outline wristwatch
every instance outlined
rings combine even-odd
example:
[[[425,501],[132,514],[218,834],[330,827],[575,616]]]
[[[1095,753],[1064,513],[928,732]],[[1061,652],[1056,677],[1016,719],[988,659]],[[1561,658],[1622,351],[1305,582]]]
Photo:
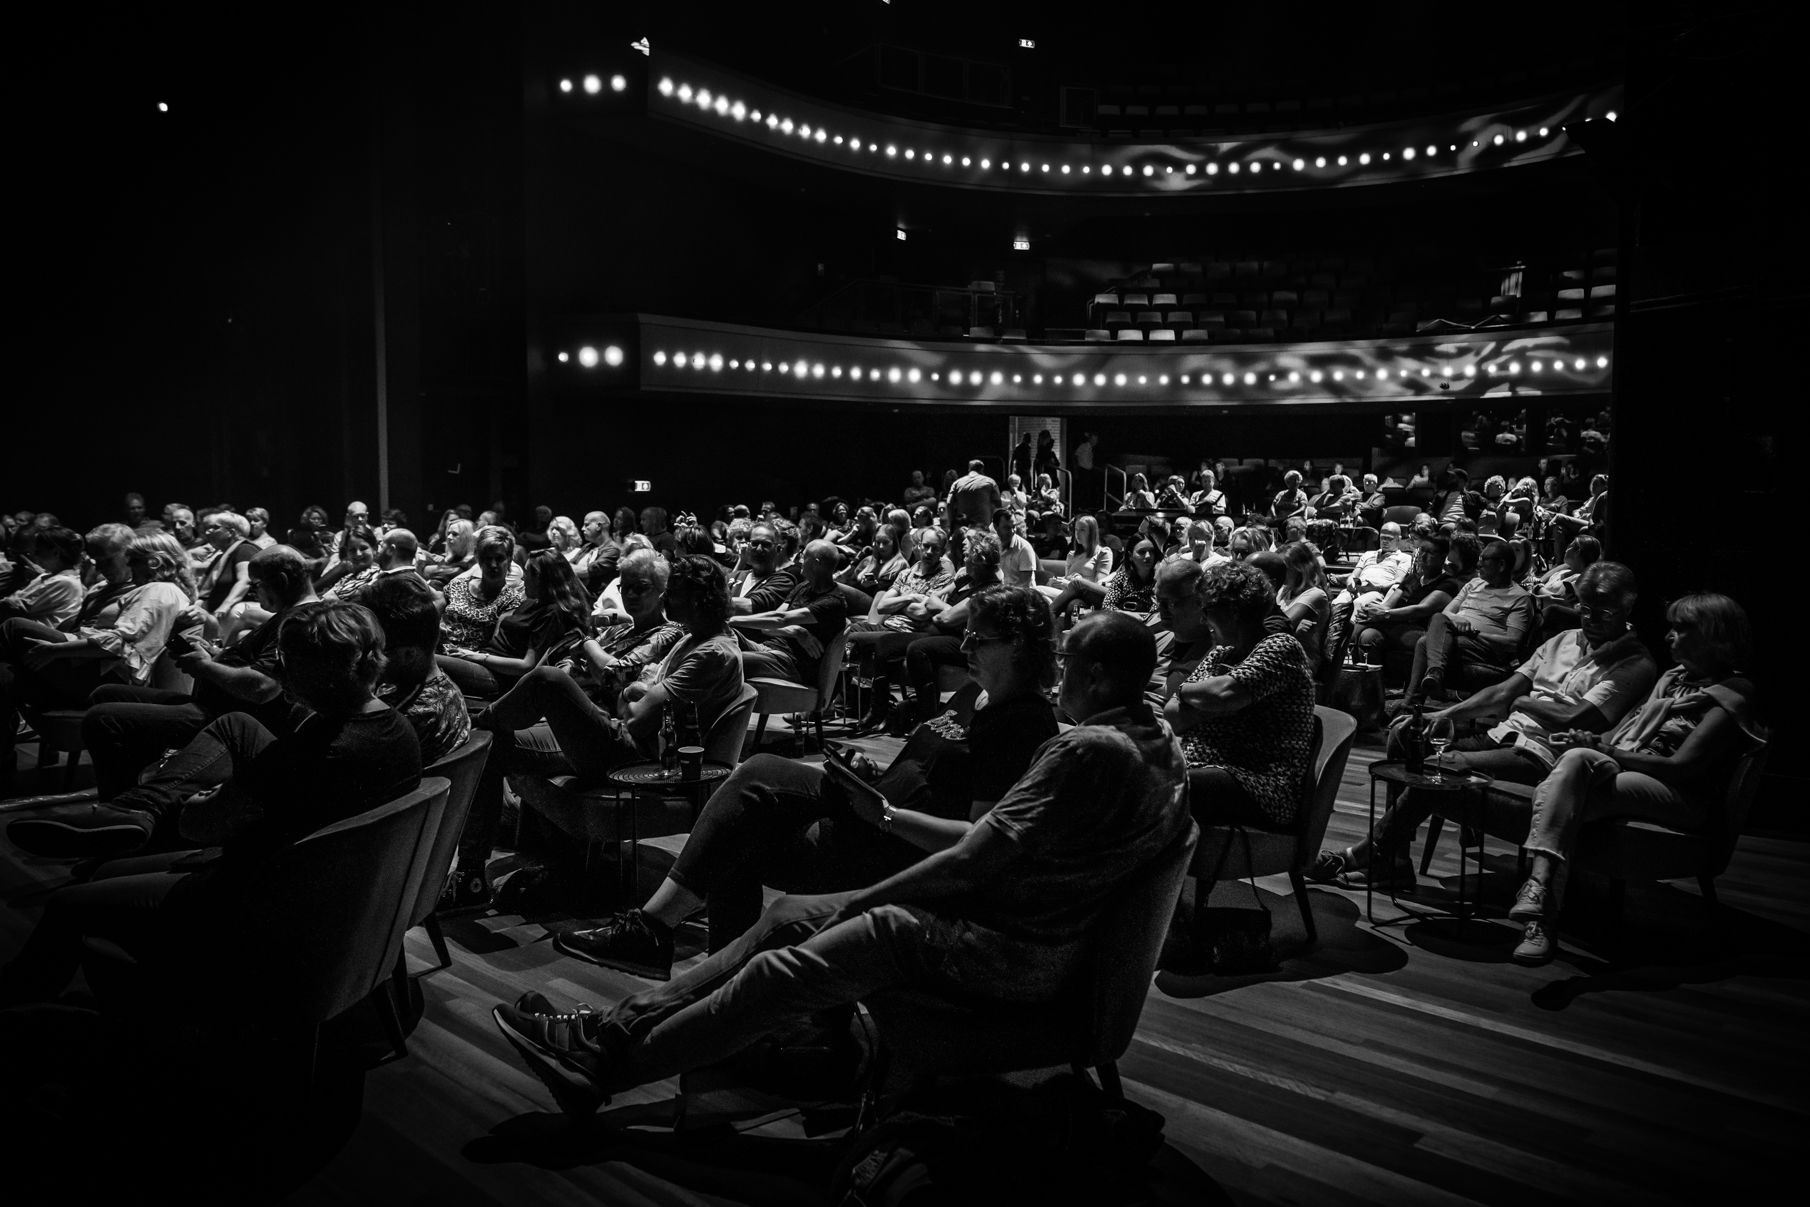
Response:
[[[896,815],[896,808],[889,801],[883,803],[881,807],[880,828],[883,833],[891,834]]]

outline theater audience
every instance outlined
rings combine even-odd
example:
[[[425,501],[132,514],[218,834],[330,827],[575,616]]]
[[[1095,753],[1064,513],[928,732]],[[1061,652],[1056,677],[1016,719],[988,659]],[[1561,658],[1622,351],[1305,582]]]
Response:
[[[1601,543],[1595,537],[1586,535],[1574,538],[1567,547],[1563,557],[1543,575],[1529,575],[1524,584],[1533,596],[1540,617],[1542,632],[1548,636],[1578,624],[1576,585],[1583,571],[1602,557]]]
[[[1277,595],[1277,600],[1304,652],[1309,677],[1317,676],[1324,658],[1331,611],[1330,585],[1317,549],[1311,542],[1296,541],[1280,551],[1285,567],[1285,581]]]
[[[1228,501],[1224,492],[1218,488],[1216,475],[1204,463],[1195,476],[1195,489],[1188,500],[1195,516],[1203,516],[1215,520],[1228,513]]]
[[[356,525],[336,533],[334,552],[325,569],[316,579],[316,589],[324,597],[331,597],[339,583],[343,581],[352,584],[355,591],[368,583],[378,571],[377,559],[378,539],[373,529],[365,525]]]
[[[875,597],[866,618],[849,633],[849,654],[856,663],[861,686],[872,691],[869,708],[857,724],[859,732],[875,732],[887,722],[891,707],[891,678],[887,668],[891,662],[903,656],[911,641],[929,631],[934,608],[940,610],[956,576],[944,554],[946,539],[940,529],[922,529],[917,544],[918,560],[899,574],[890,587]]]
[[[1518,962],[1537,964],[1553,958],[1555,945],[1550,926],[1563,901],[1567,868],[1581,827],[1588,821],[1625,816],[1687,831],[1699,830],[1726,799],[1733,762],[1768,736],[1757,715],[1756,691],[1744,671],[1752,652],[1747,616],[1739,604],[1725,595],[1698,592],[1675,601],[1667,608],[1667,645],[1677,665],[1660,677],[1643,703],[1604,735],[1583,727],[1557,735],[1558,762],[1535,790],[1525,848],[1531,853],[1530,876],[1518,892],[1509,917],[1525,923],[1522,940],[1512,954]]]
[[[959,644],[970,614],[971,600],[980,592],[1000,584],[1000,547],[993,533],[977,529],[970,532],[965,547],[963,568],[957,573],[947,593],[926,605],[929,621],[923,635],[917,636],[904,648],[908,677],[913,687],[916,707],[912,721],[922,721],[935,713],[940,705],[937,679],[939,668],[966,666],[966,653]]]
[[[1154,510],[1157,506],[1156,496],[1150,488],[1145,474],[1141,472],[1132,473],[1122,507],[1127,510]]]
[[[306,562],[292,547],[275,546],[257,553],[249,564],[250,582],[264,619],[244,633],[238,642],[225,649],[199,638],[185,643],[176,663],[194,684],[187,694],[138,685],[103,685],[92,692],[82,725],[83,741],[94,763],[98,793],[103,800],[111,800],[138,782],[139,775],[167,750],[184,746],[210,722],[233,712],[246,712],[279,736],[288,730],[295,719],[282,693],[278,635],[283,620],[293,608],[316,601]]]
[[[423,767],[431,766],[458,750],[470,736],[470,721],[463,696],[449,676],[438,666],[434,655],[439,642],[440,615],[433,591],[419,575],[402,573],[383,576],[364,592],[360,601],[377,620],[385,636],[385,664],[375,695],[404,718],[416,735]]]
[[[638,678],[648,666],[658,663],[684,636],[683,627],[665,617],[664,602],[671,565],[650,548],[637,548],[621,559],[619,576],[612,585],[619,591],[623,614],[580,642],[578,649],[557,663],[577,680],[595,702],[606,708],[613,707],[622,687]]]
[[[742,639],[743,674],[748,678],[773,678],[814,687],[820,662],[831,642],[841,636],[848,618],[848,599],[833,580],[839,557],[834,545],[819,539],[805,549],[798,582],[780,606],[768,611],[733,616],[729,623]]]
[[[877,529],[871,543],[837,575],[837,581],[857,588],[872,597],[886,591],[906,568],[906,561],[898,551],[896,533],[889,527]]]
[[[1299,471],[1291,470],[1283,475],[1283,488],[1271,500],[1270,515],[1276,519],[1281,520],[1304,515],[1309,505],[1309,498],[1303,487],[1303,475]]]
[[[145,781],[114,801],[71,815],[90,824],[73,834],[138,836],[126,848],[139,845],[160,819],[168,819],[192,845],[222,846],[221,855],[190,872],[181,852],[149,863],[129,861],[51,894],[37,926],[14,961],[0,971],[0,1005],[49,1000],[65,989],[81,960],[84,939],[107,939],[144,965],[209,939],[233,913],[238,894],[255,882],[265,861],[320,826],[361,813],[412,790],[420,781],[421,761],[414,733],[397,713],[372,695],[384,660],[383,633],[369,613],[356,605],[318,602],[296,609],[280,636],[285,686],[312,714],[294,733],[279,739],[243,712],[215,720]],[[24,834],[39,833],[33,846],[49,854],[55,846],[51,816],[15,820],[8,834],[25,847]],[[219,790],[192,800],[207,787]]]
[[[797,584],[797,572],[783,566],[783,550],[779,529],[771,520],[754,523],[736,568],[730,572],[731,612],[737,615],[771,611],[782,603]]]
[[[361,603],[372,586],[383,578],[399,575],[421,576],[417,568],[419,553],[418,541],[409,529],[397,527],[386,531],[379,541],[373,558],[369,564],[349,572],[335,581],[329,589],[322,591],[323,598]]]
[[[463,909],[486,906],[493,898],[486,865],[502,813],[504,779],[508,774],[576,775],[595,783],[619,766],[656,757],[663,714],[668,706],[695,710],[704,732],[738,699],[743,685],[742,656],[727,626],[728,598],[722,567],[712,559],[693,555],[671,563],[664,600],[666,617],[685,628],[684,637],[620,692],[613,712],[599,707],[569,673],[550,664],[531,669],[473,722],[495,737],[459,846],[457,869],[442,896],[442,908]]]
[[[1113,551],[1101,541],[1099,522],[1091,515],[1080,515],[1073,521],[1071,545],[1068,551],[1063,574],[1038,587],[1052,601],[1060,597],[1070,581],[1078,577],[1093,582],[1102,582],[1112,572]]]
[[[0,622],[0,782],[12,779],[16,765],[15,743],[20,709],[77,709],[85,707],[90,693],[104,684],[147,685],[179,617],[193,600],[194,586],[186,554],[174,537],[163,533],[127,537],[124,525],[104,525],[88,535],[88,549],[95,562],[119,562],[119,567],[101,566],[102,577],[112,584],[122,567],[131,581],[130,591],[109,591],[85,601],[73,628],[65,629],[19,617]]]
[[[664,986],[632,996],[609,1013],[557,1013],[536,993],[494,1011],[499,1025],[567,1110],[590,1111],[612,1092],[722,1060],[780,1027],[893,987],[916,985],[946,993],[953,983],[968,997],[1001,1002],[1044,1002],[1073,981],[1099,920],[1119,893],[1189,832],[1183,767],[1173,737],[1138,697],[1156,659],[1152,636],[1123,614],[1104,613],[1086,620],[1070,635],[1061,692],[1063,708],[1080,723],[1044,744],[1024,776],[953,845],[862,891],[780,900],[744,936]],[[562,1069],[576,1070],[588,1084],[572,1087]]]
[[[465,694],[492,700],[512,683],[546,659],[557,660],[572,653],[592,630],[591,603],[562,552],[549,547],[528,556],[521,577],[522,604],[501,616],[481,649],[447,646],[440,664]]]
[[[80,575],[83,552],[83,539],[69,528],[57,527],[27,529],[21,536],[14,551],[16,560],[23,571],[19,588],[0,600],[0,621],[17,618],[37,621],[55,628],[76,615],[83,602],[84,590]]]
[[[1558,737],[1579,730],[1601,733],[1620,721],[1646,694],[1657,678],[1658,669],[1627,621],[1638,596],[1633,573],[1619,563],[1603,561],[1588,569],[1579,593],[1587,602],[1583,627],[1551,637],[1503,682],[1484,688],[1460,702],[1428,714],[1428,721],[1449,720],[1458,725],[1507,714],[1499,724],[1455,738],[1442,762],[1443,770],[1483,773],[1498,781],[1536,785],[1552,771],[1563,748]],[[1432,813],[1439,797],[1409,789],[1393,799],[1376,825],[1374,845],[1368,838],[1341,852],[1320,852],[1309,878],[1351,886],[1408,887],[1416,881],[1408,849],[1421,822]],[[1401,755],[1398,730],[1391,732],[1390,755]]]
[[[1456,547],[1443,536],[1421,539],[1411,571],[1379,599],[1367,599],[1354,606],[1352,623],[1357,633],[1358,649],[1365,663],[1380,666],[1386,649],[1415,649],[1432,616],[1440,614],[1469,578],[1472,567],[1462,564],[1470,545]],[[1449,558],[1456,572],[1448,570]]]
[[[1077,576],[1069,578],[1061,590],[1051,599],[1051,606],[1060,623],[1073,604],[1077,616],[1095,609],[1149,614],[1156,610],[1155,597],[1157,566],[1162,559],[1154,538],[1144,537],[1137,541],[1125,563],[1100,582]]]
[[[556,942],[562,952],[662,981],[671,976],[673,927],[707,904],[710,951],[718,951],[747,930],[759,917],[763,885],[778,885],[795,892],[828,892],[876,882],[957,841],[1021,776],[1038,748],[1056,733],[1055,718],[1042,690],[1054,680],[1052,631],[1047,603],[1032,591],[995,588],[976,594],[962,641],[974,679],[914,730],[883,774],[858,754],[851,764],[887,802],[882,807],[854,797],[820,767],[761,753],[743,763],[709,800],[667,877],[642,907],[617,914],[597,928],[564,933]]]
[[[1429,617],[1426,630],[1415,646],[1408,701],[1412,705],[1441,694],[1451,669],[1467,668],[1499,678],[1506,674],[1523,653],[1531,635],[1537,633],[1538,621],[1532,596],[1512,578],[1513,554],[1507,542],[1492,539],[1482,546],[1477,565],[1480,577],[1466,583],[1442,611]]]

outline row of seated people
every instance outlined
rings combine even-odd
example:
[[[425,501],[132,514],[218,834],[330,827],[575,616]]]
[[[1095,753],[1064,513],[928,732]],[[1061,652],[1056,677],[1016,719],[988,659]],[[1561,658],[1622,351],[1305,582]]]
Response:
[[[1043,1000],[1061,987],[1110,888],[1134,875],[1187,828],[1183,773],[1194,779],[1193,810],[1201,820],[1285,829],[1293,823],[1310,757],[1313,690],[1308,658],[1271,579],[1249,561],[1180,555],[1159,562],[1151,582],[1156,624],[1105,603],[1061,635],[1061,709],[1076,725],[1059,737],[1043,689],[1056,678],[1057,599],[1032,586],[990,586],[973,593],[959,639],[976,691],[913,728],[907,751],[930,738],[967,744],[969,780],[952,793],[940,780],[941,756],[920,763],[923,810],[900,807],[919,785],[903,781],[873,802],[787,760],[749,759],[711,799],[671,877],[642,908],[561,940],[569,954],[611,963],[641,942],[650,972],[670,971],[670,925],[707,903],[712,909],[712,954],[699,968],[602,1013],[559,1010],[538,994],[497,1010],[499,1024],[566,1105],[593,1106],[612,1090],[713,1061],[792,1019],[899,984],[928,984],[1006,1000]],[[1609,640],[1626,641],[1632,573],[1598,562],[1577,587],[1585,628],[1555,637],[1518,671],[1530,696],[1591,695],[1590,708],[1563,720],[1625,724],[1558,757],[1544,797],[1557,820],[1547,862],[1523,896],[1549,916],[1567,840],[1581,817],[1660,808],[1675,822],[1705,806],[1717,769],[1755,727],[1740,666],[1746,638],[1739,607],[1719,596],[1691,597],[1670,609],[1679,669],[1643,693],[1637,678],[1594,693],[1604,670],[1587,656]],[[581,691],[588,729],[553,721],[571,672],[539,665],[509,688],[477,722],[519,748],[536,725],[552,730],[564,768],[645,752],[649,698],[662,691],[721,708],[751,666],[795,676],[827,632],[810,602],[846,609],[834,580],[842,556],[830,541],[805,547],[786,606],[738,611],[720,562],[697,553],[668,568],[660,608],[685,636],[603,709]],[[788,879],[770,860],[826,815],[847,823],[849,841],[878,843],[897,870],[833,856],[813,866],[849,876],[829,896],[788,897],[735,936],[737,907],[748,917],[748,886]],[[77,886],[50,939],[35,936],[24,968],[10,967],[5,983],[13,1001],[50,986],[44,950],[99,922]],[[147,787],[196,763],[221,764],[202,739],[224,746],[219,725],[140,785],[95,808],[120,814],[155,812]],[[23,818],[8,831],[16,842],[69,854],[84,829],[116,845],[121,826],[26,825]],[[371,640],[346,641],[364,688],[325,708],[379,716]],[[280,627],[278,676],[293,693],[310,700],[301,624]],[[728,637],[737,620],[767,638],[750,651]],[[1140,578],[1157,558],[1153,542],[1120,569]],[[1334,855],[1332,876],[1366,864],[1367,850]],[[359,604],[302,605],[340,618],[364,615]],[[801,792],[774,786],[778,776],[811,776]],[[377,594],[414,585],[401,573],[372,588]],[[718,931],[717,888],[744,903],[727,905]],[[985,533],[964,540],[984,566]],[[168,581],[143,573],[140,591]]]

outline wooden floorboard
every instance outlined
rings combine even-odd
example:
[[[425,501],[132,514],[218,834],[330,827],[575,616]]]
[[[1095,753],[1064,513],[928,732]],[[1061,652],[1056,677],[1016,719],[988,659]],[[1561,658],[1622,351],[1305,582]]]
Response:
[[[1317,886],[1308,889],[1321,943],[1309,950],[1285,877],[1260,880],[1284,959],[1273,974],[1233,978],[1160,972],[1122,1070],[1129,1095],[1166,1116],[1167,1160],[1205,1172],[1239,1204],[1622,1202],[1686,1201],[1712,1185],[1720,1198],[1762,1190],[1794,1160],[1809,1114],[1810,844],[1769,837],[1744,838],[1719,888],[1723,909],[1707,924],[1694,884],[1631,886],[1622,918],[1610,918],[1601,886],[1578,884],[1554,963],[1525,969],[1507,959],[1517,932],[1502,916],[1515,882],[1514,851],[1491,844],[1483,915],[1457,934],[1449,922],[1407,917],[1448,901],[1457,881],[1457,840],[1448,830],[1421,890],[1398,905],[1376,899],[1377,926],[1365,921],[1362,893]],[[362,1121],[349,1140],[289,1201],[306,1205],[383,1201],[446,1204],[721,1204],[802,1202],[827,1146],[799,1138],[795,1118],[766,1127],[731,1156],[688,1151],[657,1131],[629,1143],[605,1133],[574,1138],[490,1023],[490,1006],[534,987],[561,1001],[606,1004],[642,985],[636,978],[562,958],[548,940],[571,916],[460,919],[447,927],[456,963],[421,980],[425,1009],[406,1056],[367,1074]],[[0,843],[1,943],[9,954],[28,932],[44,888],[59,882],[64,866],[28,858]],[[1327,845],[1344,846],[1364,834],[1369,764],[1381,750],[1360,744],[1344,777]],[[665,1117],[673,1100],[669,1083],[623,1095],[610,1109],[618,1119]],[[408,939],[409,960],[423,968],[432,954],[418,931]],[[1151,1201],[1199,1202],[1173,1187]]]

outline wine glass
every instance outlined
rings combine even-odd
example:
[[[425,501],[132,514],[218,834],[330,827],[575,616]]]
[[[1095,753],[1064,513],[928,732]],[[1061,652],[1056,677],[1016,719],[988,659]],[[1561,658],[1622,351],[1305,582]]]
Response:
[[[1445,749],[1455,736],[1456,726],[1451,718],[1440,716],[1428,720],[1427,739],[1433,750],[1434,757],[1430,781],[1434,783],[1443,783],[1442,761]]]

